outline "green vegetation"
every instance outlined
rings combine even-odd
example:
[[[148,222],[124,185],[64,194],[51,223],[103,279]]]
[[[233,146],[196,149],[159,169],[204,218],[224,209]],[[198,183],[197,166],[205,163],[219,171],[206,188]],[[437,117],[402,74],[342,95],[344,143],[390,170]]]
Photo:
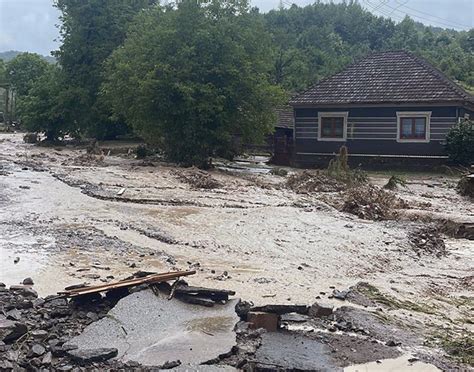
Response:
[[[406,187],[406,181],[403,177],[396,175],[392,175],[388,181],[387,184],[384,185],[384,189],[393,190],[397,189],[398,187],[399,186]]]
[[[206,166],[213,155],[232,156],[234,134],[240,134],[245,142],[261,142],[266,134],[271,132],[275,121],[274,108],[283,100],[283,90],[270,83],[268,74],[271,64],[271,40],[258,14],[251,12],[247,0],[233,1],[216,1],[205,3],[187,0],[178,3],[176,7],[157,7],[140,15],[130,28],[129,35],[122,48],[116,50],[107,63],[106,81],[103,87],[103,92],[115,115],[123,117],[134,130],[149,141],[161,147],[168,158],[186,165]]]
[[[340,182],[342,182],[349,186],[354,186],[367,183],[368,179],[367,173],[358,168],[354,169],[350,169],[348,162],[348,150],[346,146],[341,146],[339,153],[335,158],[330,161],[326,172],[328,176]]]
[[[468,166],[474,163],[474,121],[465,120],[449,130],[446,139],[446,150],[451,159],[456,163]]]
[[[357,291],[363,295],[377,303],[385,306],[390,309],[401,309],[424,313],[429,314],[436,314],[436,313],[432,306],[424,304],[420,304],[407,300],[399,300],[392,296],[385,294],[381,292],[374,286],[367,283],[360,283],[357,287]]]
[[[43,60],[38,54],[30,53],[22,53],[17,56],[6,64],[6,80],[14,90],[18,99],[20,99],[28,95],[30,89],[34,86],[36,82],[45,72],[48,67],[48,63]]]
[[[31,88],[26,96],[21,97],[18,101],[18,112],[22,119],[22,123],[27,130],[37,132],[44,132],[48,141],[53,142],[68,133],[74,133],[75,128],[73,126],[74,121],[73,117],[74,113],[66,109],[69,107],[74,107],[74,101],[75,97],[68,96],[63,89],[64,85],[60,69],[54,65],[50,65],[43,74],[35,83]]]
[[[407,17],[397,25],[389,19],[375,16],[361,7],[356,1],[349,1],[336,4],[326,2],[316,1],[312,4],[304,7],[292,6],[288,9],[273,10],[263,16],[273,37],[275,46],[274,80],[291,91],[300,90],[325,77],[341,70],[348,64],[374,51],[397,49],[407,49],[427,59],[450,77],[460,82],[468,89],[474,85],[474,29],[460,32],[425,26]]]
[[[282,8],[263,14],[249,7],[248,0],[212,0],[201,2],[186,0],[163,6],[155,0],[114,1],[92,0],[56,0],[55,5],[61,13],[60,31],[62,44],[55,54],[57,64],[48,64],[39,55],[8,53],[9,62],[0,62],[0,79],[12,85],[17,97],[20,119],[28,129],[46,132],[49,139],[67,134],[105,139],[132,131],[170,159],[184,164],[206,166],[210,157],[218,155],[230,158],[240,150],[234,140],[236,134],[245,142],[260,142],[272,129],[274,120],[273,109],[279,105],[284,97],[305,88],[370,53],[390,49],[407,49],[426,58],[469,90],[474,84],[474,30],[460,32],[425,26],[408,18],[397,24],[391,20],[375,16],[356,2],[326,3],[319,1],[304,7],[294,5],[287,9]],[[355,177],[354,182],[362,182],[365,175],[340,168],[341,163],[332,163],[327,172],[336,178]],[[464,162],[473,154],[468,150],[454,156]]]
[[[431,346],[440,346],[448,355],[452,359],[458,362],[464,363],[470,366],[474,366],[474,338],[471,333],[464,331],[457,331],[450,329],[439,329],[425,341],[425,344]]]
[[[58,51],[54,53],[62,69],[64,88],[65,94],[70,98],[66,101],[75,103],[71,106],[62,108],[71,112],[74,124],[79,133],[100,139],[109,138],[127,131],[126,125],[118,118],[111,118],[111,110],[102,102],[99,90],[103,80],[104,68],[104,62],[116,48],[122,44],[125,38],[128,25],[139,12],[151,6],[154,2],[149,0],[117,1],[89,0],[85,1],[69,0],[58,0],[55,5],[61,12],[61,21],[60,34],[63,42]]]

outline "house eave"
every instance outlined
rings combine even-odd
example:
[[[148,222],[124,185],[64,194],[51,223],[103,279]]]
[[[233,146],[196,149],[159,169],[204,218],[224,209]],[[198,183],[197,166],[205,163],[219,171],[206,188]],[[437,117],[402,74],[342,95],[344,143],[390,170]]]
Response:
[[[418,101],[414,102],[409,101],[399,102],[394,102],[386,101],[388,102],[366,103],[326,103],[324,104],[307,102],[309,103],[299,103],[290,101],[289,105],[295,108],[340,108],[363,107],[400,107],[404,106],[415,107],[422,106],[426,107],[447,106],[461,106],[472,110],[474,107],[474,103],[462,101],[454,101],[422,102]]]

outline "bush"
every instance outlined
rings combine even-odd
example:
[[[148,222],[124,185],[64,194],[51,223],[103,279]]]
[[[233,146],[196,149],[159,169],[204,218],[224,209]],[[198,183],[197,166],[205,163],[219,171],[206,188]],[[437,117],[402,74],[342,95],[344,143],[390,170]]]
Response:
[[[139,145],[136,149],[136,158],[139,159],[143,159],[150,155],[152,153],[146,145]]]
[[[335,159],[332,159],[329,163],[327,170],[327,175],[330,177],[335,179],[348,185],[352,185],[363,184],[368,182],[368,177],[365,172],[358,168],[351,170],[348,164],[348,151],[347,147],[343,145],[340,149],[338,154]]]
[[[406,187],[406,181],[405,179],[401,177],[396,175],[392,175],[387,183],[387,184],[384,185],[384,189],[393,190],[397,189],[398,187],[399,186]]]
[[[462,122],[450,129],[447,135],[446,142],[446,150],[451,160],[459,164],[468,166],[474,163],[474,122],[467,120],[462,121]]]
[[[25,143],[34,144],[38,142],[38,134],[36,133],[26,133],[23,138],[23,140]]]

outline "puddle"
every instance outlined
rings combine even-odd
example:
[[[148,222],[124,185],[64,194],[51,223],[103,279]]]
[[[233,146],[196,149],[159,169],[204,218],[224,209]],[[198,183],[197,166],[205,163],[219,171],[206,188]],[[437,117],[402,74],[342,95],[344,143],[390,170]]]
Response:
[[[392,359],[385,359],[378,362],[376,361],[368,363],[351,366],[344,368],[344,372],[413,372],[435,372],[442,371],[436,367],[436,366],[418,361],[410,362],[409,360],[414,357],[410,355],[405,355],[398,358]]]
[[[233,317],[218,317],[196,319],[183,323],[184,327],[189,331],[199,331],[208,334],[212,334],[226,332],[229,328],[233,327],[234,321]]]

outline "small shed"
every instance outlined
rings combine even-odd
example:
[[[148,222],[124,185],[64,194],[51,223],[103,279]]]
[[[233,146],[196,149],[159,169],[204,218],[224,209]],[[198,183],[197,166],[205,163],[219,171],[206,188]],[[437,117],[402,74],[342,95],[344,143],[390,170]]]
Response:
[[[291,163],[293,147],[293,140],[294,120],[293,109],[289,106],[283,107],[276,110],[277,116],[277,120],[274,132],[271,138],[273,142],[272,146],[273,150],[273,155],[271,161],[273,164],[284,165],[288,165]]]
[[[336,153],[342,145],[347,146],[350,158],[370,160],[400,160],[419,163],[442,162],[448,159],[444,149],[446,135],[450,128],[465,118],[472,118],[474,114],[474,97],[452,81],[440,71],[423,59],[406,50],[375,53],[349,66],[339,73],[323,80],[306,90],[294,96],[290,101],[294,117],[294,161],[297,165],[308,166],[320,164]]]

